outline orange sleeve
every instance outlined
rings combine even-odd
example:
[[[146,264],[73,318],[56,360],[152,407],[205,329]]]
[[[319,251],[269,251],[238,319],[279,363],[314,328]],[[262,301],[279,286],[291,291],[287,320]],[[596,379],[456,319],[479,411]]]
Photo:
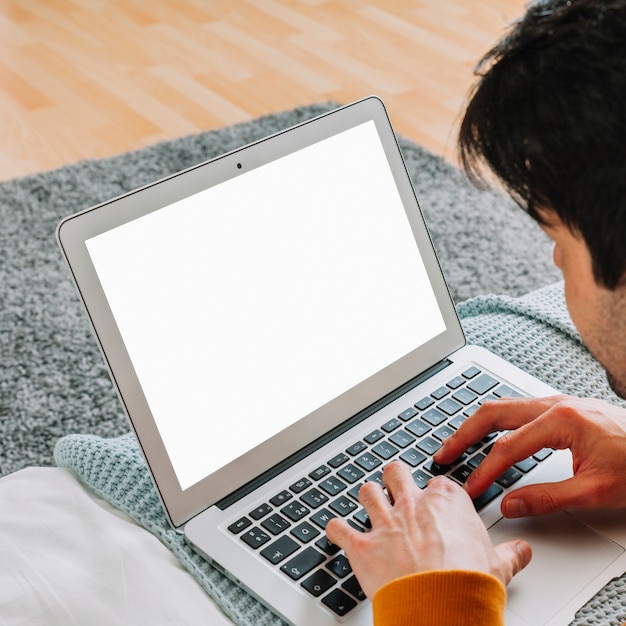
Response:
[[[377,591],[373,599],[374,626],[504,626],[504,613],[506,601],[506,589],[498,579],[488,574],[466,571],[455,570],[418,573],[392,581]]]

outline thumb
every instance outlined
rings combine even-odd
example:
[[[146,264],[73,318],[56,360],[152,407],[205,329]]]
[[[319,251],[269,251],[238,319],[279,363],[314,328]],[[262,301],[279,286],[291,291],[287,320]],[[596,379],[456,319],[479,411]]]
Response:
[[[506,586],[509,584],[512,578],[530,563],[532,556],[532,548],[526,541],[520,540],[513,540],[504,542],[495,546],[496,555],[500,561],[500,568],[501,578]]]
[[[589,489],[583,489],[584,483],[576,476],[560,482],[529,485],[513,491],[502,500],[501,509],[504,516],[510,518],[551,514],[564,509],[573,507],[588,508]]]

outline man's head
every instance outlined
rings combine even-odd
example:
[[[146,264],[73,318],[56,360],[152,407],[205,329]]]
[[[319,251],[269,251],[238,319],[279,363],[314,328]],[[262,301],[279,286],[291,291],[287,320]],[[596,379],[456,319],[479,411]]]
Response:
[[[548,0],[533,4],[508,35],[480,60],[477,70],[479,77],[462,123],[459,140],[460,157],[466,171],[477,184],[485,182],[485,170],[493,172],[519,205],[540,223],[556,243],[555,262],[564,249],[585,255],[590,283],[583,283],[582,266],[568,262],[569,271],[564,271],[569,311],[588,347],[608,371],[616,391],[626,395],[626,249],[626,0]],[[610,327],[602,309],[591,311],[591,296],[609,306],[614,327]]]

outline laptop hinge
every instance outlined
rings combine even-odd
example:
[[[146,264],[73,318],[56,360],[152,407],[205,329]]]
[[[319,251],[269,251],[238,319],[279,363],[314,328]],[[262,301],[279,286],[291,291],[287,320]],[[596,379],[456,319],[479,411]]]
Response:
[[[446,368],[452,364],[450,360],[444,359],[408,381],[390,393],[337,426],[325,434],[266,471],[258,477],[247,483],[215,504],[219,509],[224,510],[262,485],[316,451],[342,434],[346,432],[404,394]]]

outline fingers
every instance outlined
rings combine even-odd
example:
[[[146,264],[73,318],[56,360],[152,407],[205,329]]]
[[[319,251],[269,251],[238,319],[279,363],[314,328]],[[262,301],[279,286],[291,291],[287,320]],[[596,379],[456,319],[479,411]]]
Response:
[[[486,435],[496,431],[516,429],[534,420],[547,411],[563,397],[560,396],[553,396],[543,398],[503,399],[485,402],[476,413],[466,420],[455,433],[443,442],[443,447],[433,456],[436,462],[444,465],[452,462],[468,449],[472,445],[479,441]]]
[[[385,493],[382,487],[376,482],[366,482],[359,491],[359,502],[367,512],[373,527],[388,523],[392,507],[399,502],[410,503],[416,492],[420,491],[415,485],[411,476],[409,467],[403,462],[393,461],[383,469],[383,481],[387,490],[389,498]],[[350,543],[359,538],[360,533],[349,526],[345,520],[334,519],[329,522],[326,528],[327,534],[331,542],[341,546],[346,551],[350,551]]]
[[[473,499],[487,489],[504,472],[516,463],[524,460],[545,447],[560,447],[561,434],[558,429],[554,431],[554,424],[546,423],[545,428],[526,425],[514,431],[505,434],[495,441],[491,450],[484,459],[476,468],[469,477],[465,485],[467,491]]]
[[[346,520],[339,518],[333,518],[328,523],[325,530],[328,538],[330,542],[343,548],[346,552],[350,552],[354,534],[358,532],[350,527]]]
[[[545,447],[562,448],[571,447],[572,430],[571,421],[567,419],[567,428],[563,428],[563,422],[566,418],[560,406],[563,396],[553,396],[548,398],[513,400],[501,400],[485,403],[477,413],[465,422],[444,444],[445,454],[435,455],[435,461],[443,463],[450,456],[455,458],[465,450],[456,448],[474,437],[466,433],[482,432],[484,428],[493,430],[515,428],[510,432],[506,433],[496,440],[491,450],[469,477],[465,485],[468,493],[473,499],[488,488],[504,472],[514,464],[524,460]],[[477,427],[471,424],[478,423]]]
[[[386,465],[383,471],[383,481],[390,495],[391,499],[394,503],[414,497],[416,491],[419,491],[412,478],[409,467],[406,463],[399,461],[393,461]]]
[[[495,548],[496,555],[500,562],[501,577],[505,585],[508,585],[514,576],[527,566],[530,562],[532,557],[532,550],[530,545],[526,542],[522,540],[513,540],[496,545]]]

